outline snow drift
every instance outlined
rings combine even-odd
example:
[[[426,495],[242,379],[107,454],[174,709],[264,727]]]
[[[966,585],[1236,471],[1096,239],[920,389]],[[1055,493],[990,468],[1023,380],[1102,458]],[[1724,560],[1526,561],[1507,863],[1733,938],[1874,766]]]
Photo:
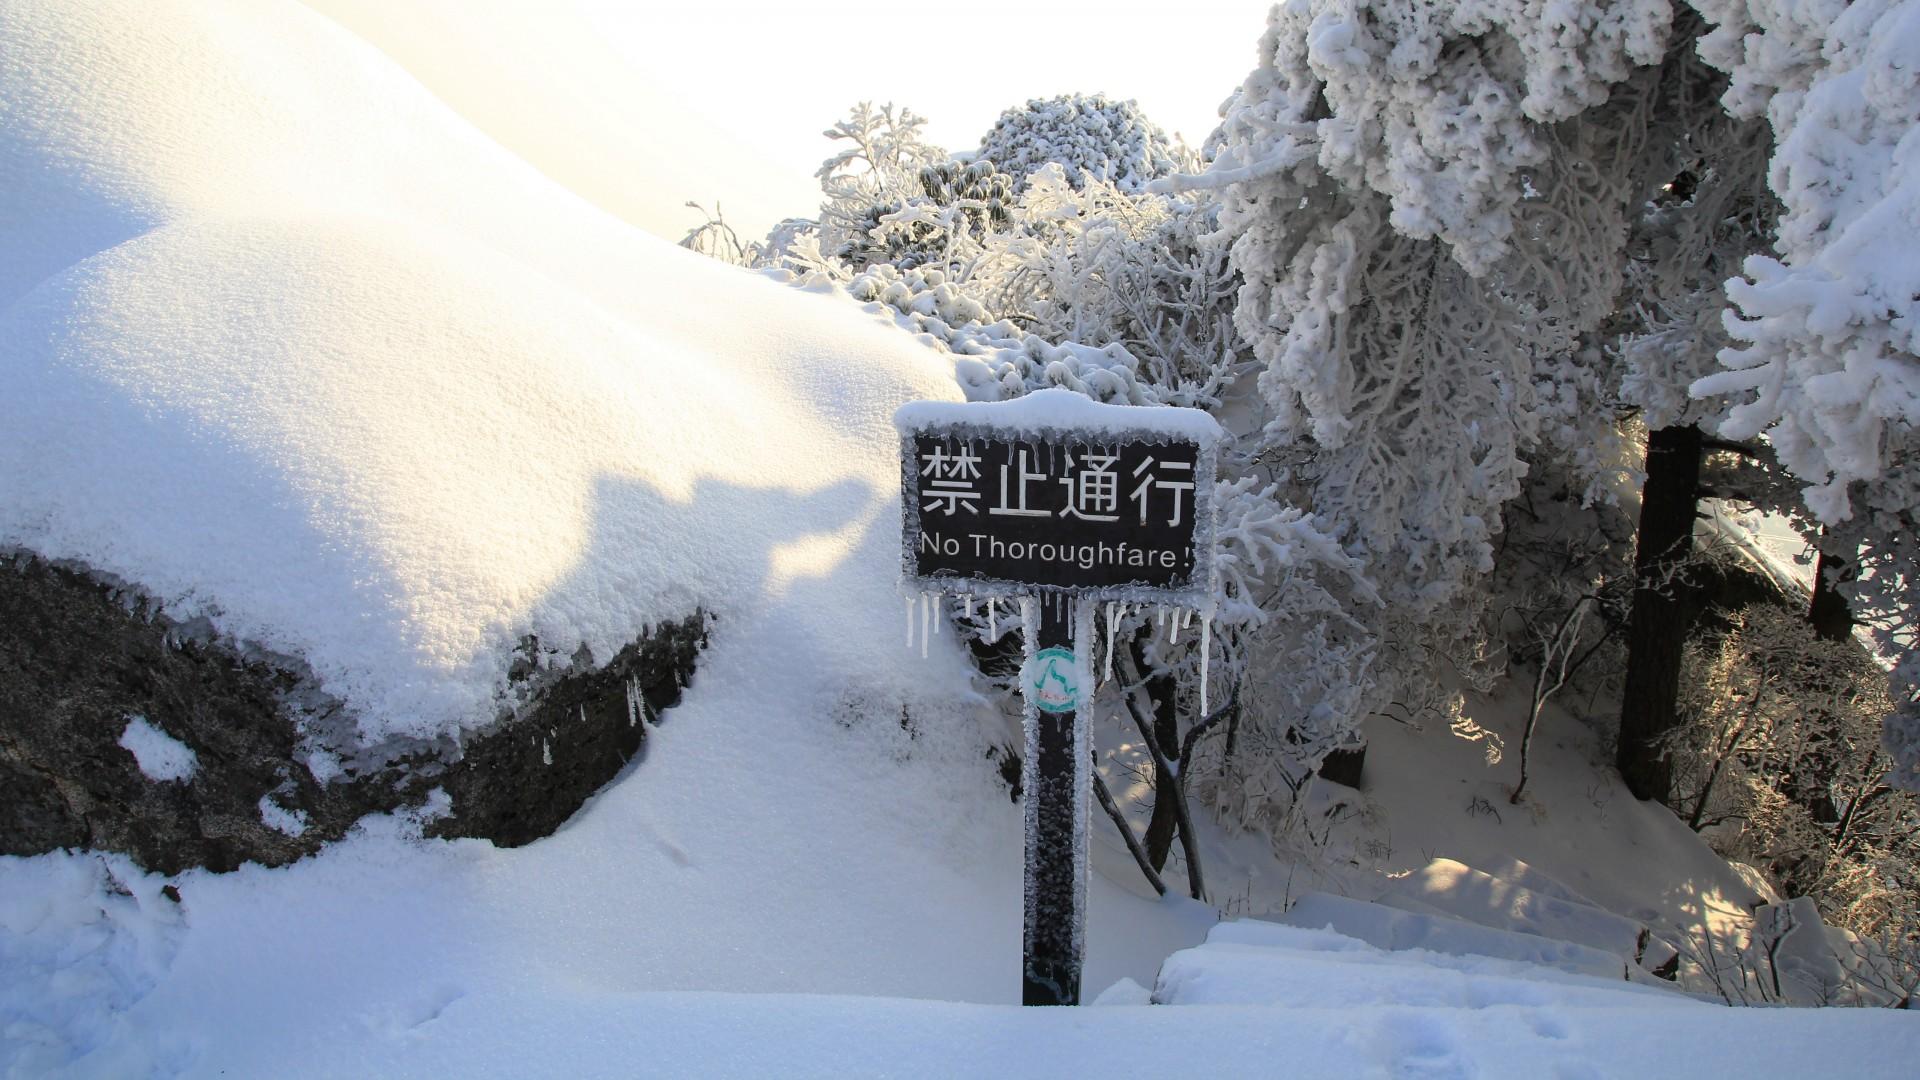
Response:
[[[568,655],[581,643],[603,658],[656,621],[706,609],[737,614],[788,577],[833,566],[898,484],[888,415],[903,400],[960,395],[937,356],[850,306],[701,260],[612,219],[485,139],[378,52],[296,4],[20,4],[0,14],[0,296],[0,545],[75,561],[150,589],[179,617],[207,616],[229,636],[308,661],[324,687],[358,711],[364,734],[431,734],[486,720],[508,650],[529,632]]]

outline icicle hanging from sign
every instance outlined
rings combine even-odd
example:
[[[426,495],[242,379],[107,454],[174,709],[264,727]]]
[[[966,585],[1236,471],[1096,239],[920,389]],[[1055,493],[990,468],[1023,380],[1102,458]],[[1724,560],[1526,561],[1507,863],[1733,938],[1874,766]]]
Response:
[[[1203,617],[1200,630],[1200,664],[1199,681],[1200,717],[1203,721],[1209,713],[1208,682],[1209,676],[1210,641],[1210,619]]]
[[[1106,606],[1105,631],[1106,629],[1105,654],[1102,672],[1102,681],[1109,682],[1113,679],[1112,672],[1114,644],[1118,634],[1120,624],[1126,613],[1126,605],[1118,603],[1110,602]]]
[[[920,655],[923,660],[928,657],[928,641],[930,637],[931,607],[928,602],[928,595],[923,593],[920,597]]]

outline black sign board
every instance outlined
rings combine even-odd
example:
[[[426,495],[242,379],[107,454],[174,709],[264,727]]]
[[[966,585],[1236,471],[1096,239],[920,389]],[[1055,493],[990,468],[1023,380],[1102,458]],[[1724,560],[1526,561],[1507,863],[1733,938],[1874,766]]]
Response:
[[[1158,429],[1010,431],[988,424],[947,423],[902,431],[905,577],[924,591],[1009,596],[1057,590],[1092,599],[1126,599],[1201,606],[1210,592],[1213,465],[1210,442]],[[1187,411],[1140,409],[1141,414]]]
[[[918,507],[913,576],[975,578],[1084,591],[1123,587],[1185,590],[1193,584],[1196,474],[1200,447],[1191,442],[1095,444],[1084,442],[1020,442],[983,436],[922,434],[915,438]]]

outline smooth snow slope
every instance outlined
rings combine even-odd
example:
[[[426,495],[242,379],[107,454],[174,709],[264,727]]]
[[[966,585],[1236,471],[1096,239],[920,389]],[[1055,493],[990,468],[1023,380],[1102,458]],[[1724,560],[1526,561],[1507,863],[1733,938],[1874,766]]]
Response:
[[[508,650],[529,631],[569,655],[580,641],[604,658],[650,623],[704,607],[729,615],[839,561],[895,496],[887,416],[905,399],[958,396],[947,368],[927,349],[847,307],[692,257],[607,216],[484,139],[378,52],[296,4],[20,4],[0,17],[0,266],[0,365],[10,386],[0,416],[0,544],[78,560],[157,591],[177,615],[210,614],[224,632],[310,661],[326,687],[358,709],[365,731],[426,734],[484,720]]]

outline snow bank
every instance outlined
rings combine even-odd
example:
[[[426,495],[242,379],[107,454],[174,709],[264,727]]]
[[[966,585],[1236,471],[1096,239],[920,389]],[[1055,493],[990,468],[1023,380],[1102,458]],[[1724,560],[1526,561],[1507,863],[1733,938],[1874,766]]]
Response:
[[[1423,912],[1401,907],[1390,900],[1370,903],[1313,891],[1305,895],[1278,921],[1304,929],[1327,929],[1385,950],[1421,949],[1453,956],[1481,956],[1529,963],[1602,978],[1619,977],[1625,970],[1625,961],[1612,953],[1573,942],[1475,924],[1445,915],[1438,911]]]
[[[1432,911],[1480,925],[1574,943],[1614,954],[1626,963],[1640,959],[1640,942],[1646,931],[1639,923],[1586,903],[1550,893],[1538,892],[1519,883],[1492,875],[1450,859],[1441,858],[1400,879],[1379,902],[1397,907],[1403,899],[1419,905],[1411,909],[1420,912]],[[1670,947],[1647,963],[1651,968],[1671,957]]]
[[[357,709],[365,734],[430,734],[487,719],[508,650],[528,632],[569,654],[582,642],[603,658],[656,622],[703,607],[731,615],[834,553],[788,554],[796,536],[837,536],[893,498],[898,475],[888,417],[903,400],[959,396],[948,366],[906,337],[847,306],[695,258],[607,216],[482,137],[379,52],[296,4],[111,3],[85,7],[29,1],[0,22],[0,327],[0,544],[81,562],[156,592],[176,616],[208,615],[225,634],[309,661],[324,687]]]

